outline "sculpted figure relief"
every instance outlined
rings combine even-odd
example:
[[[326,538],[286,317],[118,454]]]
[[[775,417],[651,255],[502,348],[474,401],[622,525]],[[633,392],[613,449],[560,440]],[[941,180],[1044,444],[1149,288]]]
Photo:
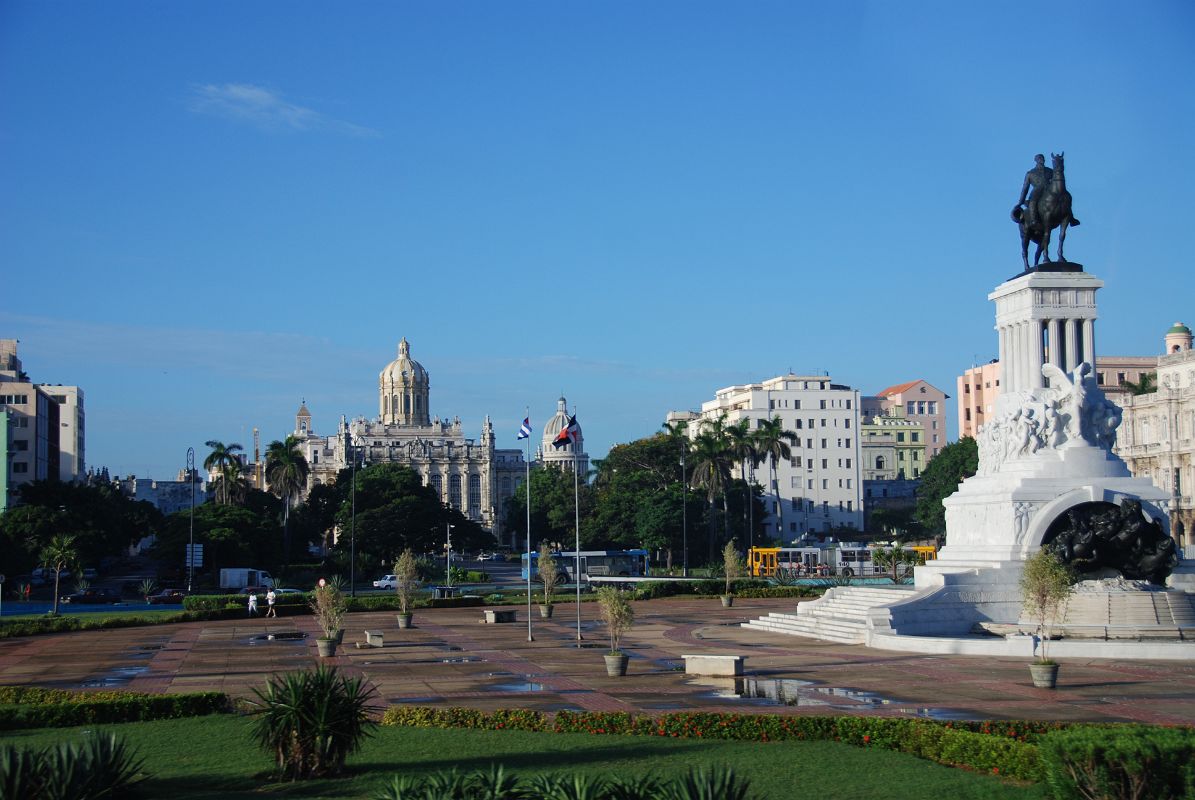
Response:
[[[1146,580],[1162,585],[1179,561],[1174,539],[1166,535],[1160,522],[1145,517],[1140,501],[1126,498],[1120,506],[1103,503],[1090,503],[1068,509],[1066,522],[1042,545],[1054,551],[1064,563],[1068,564],[1081,574],[1088,574],[1110,569],[1131,580]]]
[[[1026,396],[1020,406],[980,427],[977,437],[979,453],[979,476],[997,473],[1007,460],[1028,457],[1040,451],[1085,445],[1113,449],[1122,416],[1121,409],[1105,397],[1096,380],[1090,365],[1084,361],[1069,375],[1053,365],[1047,364],[1042,367],[1043,374],[1050,380],[1051,386]]]

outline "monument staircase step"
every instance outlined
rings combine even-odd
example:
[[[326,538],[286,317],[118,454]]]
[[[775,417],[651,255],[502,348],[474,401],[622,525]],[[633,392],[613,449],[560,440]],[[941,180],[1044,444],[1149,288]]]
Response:
[[[908,598],[915,592],[912,588],[836,587],[818,600],[799,603],[795,613],[773,612],[765,617],[744,623],[742,627],[846,643],[862,643],[866,641],[867,616],[872,609]]]
[[[1195,626],[1195,596],[1180,592],[1102,592],[1088,593],[1080,592],[1073,595],[1068,602],[1062,623],[1069,626],[1113,626],[1129,628],[1137,627],[1146,628],[1156,627],[1171,628]]]

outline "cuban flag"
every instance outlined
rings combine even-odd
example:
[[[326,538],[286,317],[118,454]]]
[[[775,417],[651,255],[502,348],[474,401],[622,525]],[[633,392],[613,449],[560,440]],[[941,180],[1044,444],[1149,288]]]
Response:
[[[525,417],[521,425],[517,438],[519,440],[526,439],[530,437],[532,430],[529,419],[529,417]]]
[[[576,444],[579,436],[579,428],[574,414],[569,419],[567,424],[555,438],[552,442],[553,448],[558,448],[566,446],[570,444]]]

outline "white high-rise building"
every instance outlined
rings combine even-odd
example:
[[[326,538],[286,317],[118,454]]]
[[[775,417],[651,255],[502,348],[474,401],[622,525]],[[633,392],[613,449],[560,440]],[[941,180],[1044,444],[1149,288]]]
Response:
[[[727,425],[749,418],[751,430],[757,430],[760,420],[781,418],[783,429],[797,435],[791,445],[791,459],[777,463],[774,482],[768,460],[761,463],[752,476],[764,489],[764,502],[769,515],[766,522],[768,534],[787,542],[808,532],[824,533],[839,528],[862,529],[863,520],[860,445],[860,395],[857,389],[834,383],[829,376],[804,376],[788,374],[754,384],[731,386],[718,390],[714,400],[703,403],[699,419],[689,422],[690,435],[696,435],[703,421],[712,421],[725,414]],[[685,415],[674,413],[668,419],[680,419]]]

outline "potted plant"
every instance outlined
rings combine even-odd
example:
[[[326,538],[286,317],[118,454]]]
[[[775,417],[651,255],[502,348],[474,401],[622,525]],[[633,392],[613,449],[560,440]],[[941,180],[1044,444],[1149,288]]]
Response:
[[[735,579],[743,576],[746,570],[744,562],[736,549],[736,540],[732,539],[723,547],[723,568],[725,576],[725,592],[721,597],[722,607],[731,607],[733,603],[732,584]]]
[[[325,634],[317,639],[318,652],[321,657],[330,657],[334,655],[339,639],[343,634],[343,620],[347,607],[347,603],[341,590],[329,582],[317,587],[309,604],[318,624]]]
[[[409,548],[404,550],[395,563],[395,588],[399,602],[399,612],[396,617],[399,629],[406,629],[411,627],[415,594],[421,583],[416,558]]]
[[[623,591],[612,586],[605,586],[598,589],[597,594],[601,618],[608,630],[611,646],[611,652],[604,655],[608,676],[625,676],[629,658],[620,648],[621,638],[632,627],[634,620],[634,613],[627,596]]]
[[[1074,576],[1070,569],[1050,549],[1044,548],[1026,559],[1020,581],[1023,614],[1037,620],[1040,639],[1039,658],[1029,666],[1034,686],[1040,688],[1055,688],[1059,665],[1048,657],[1048,646],[1051,635],[1051,627],[1059,618],[1073,590]]]
[[[541,618],[551,618],[553,611],[553,598],[556,590],[559,585],[559,570],[556,560],[547,544],[542,544],[538,557],[537,566],[539,580],[543,587],[543,602],[539,604],[539,611]]]

